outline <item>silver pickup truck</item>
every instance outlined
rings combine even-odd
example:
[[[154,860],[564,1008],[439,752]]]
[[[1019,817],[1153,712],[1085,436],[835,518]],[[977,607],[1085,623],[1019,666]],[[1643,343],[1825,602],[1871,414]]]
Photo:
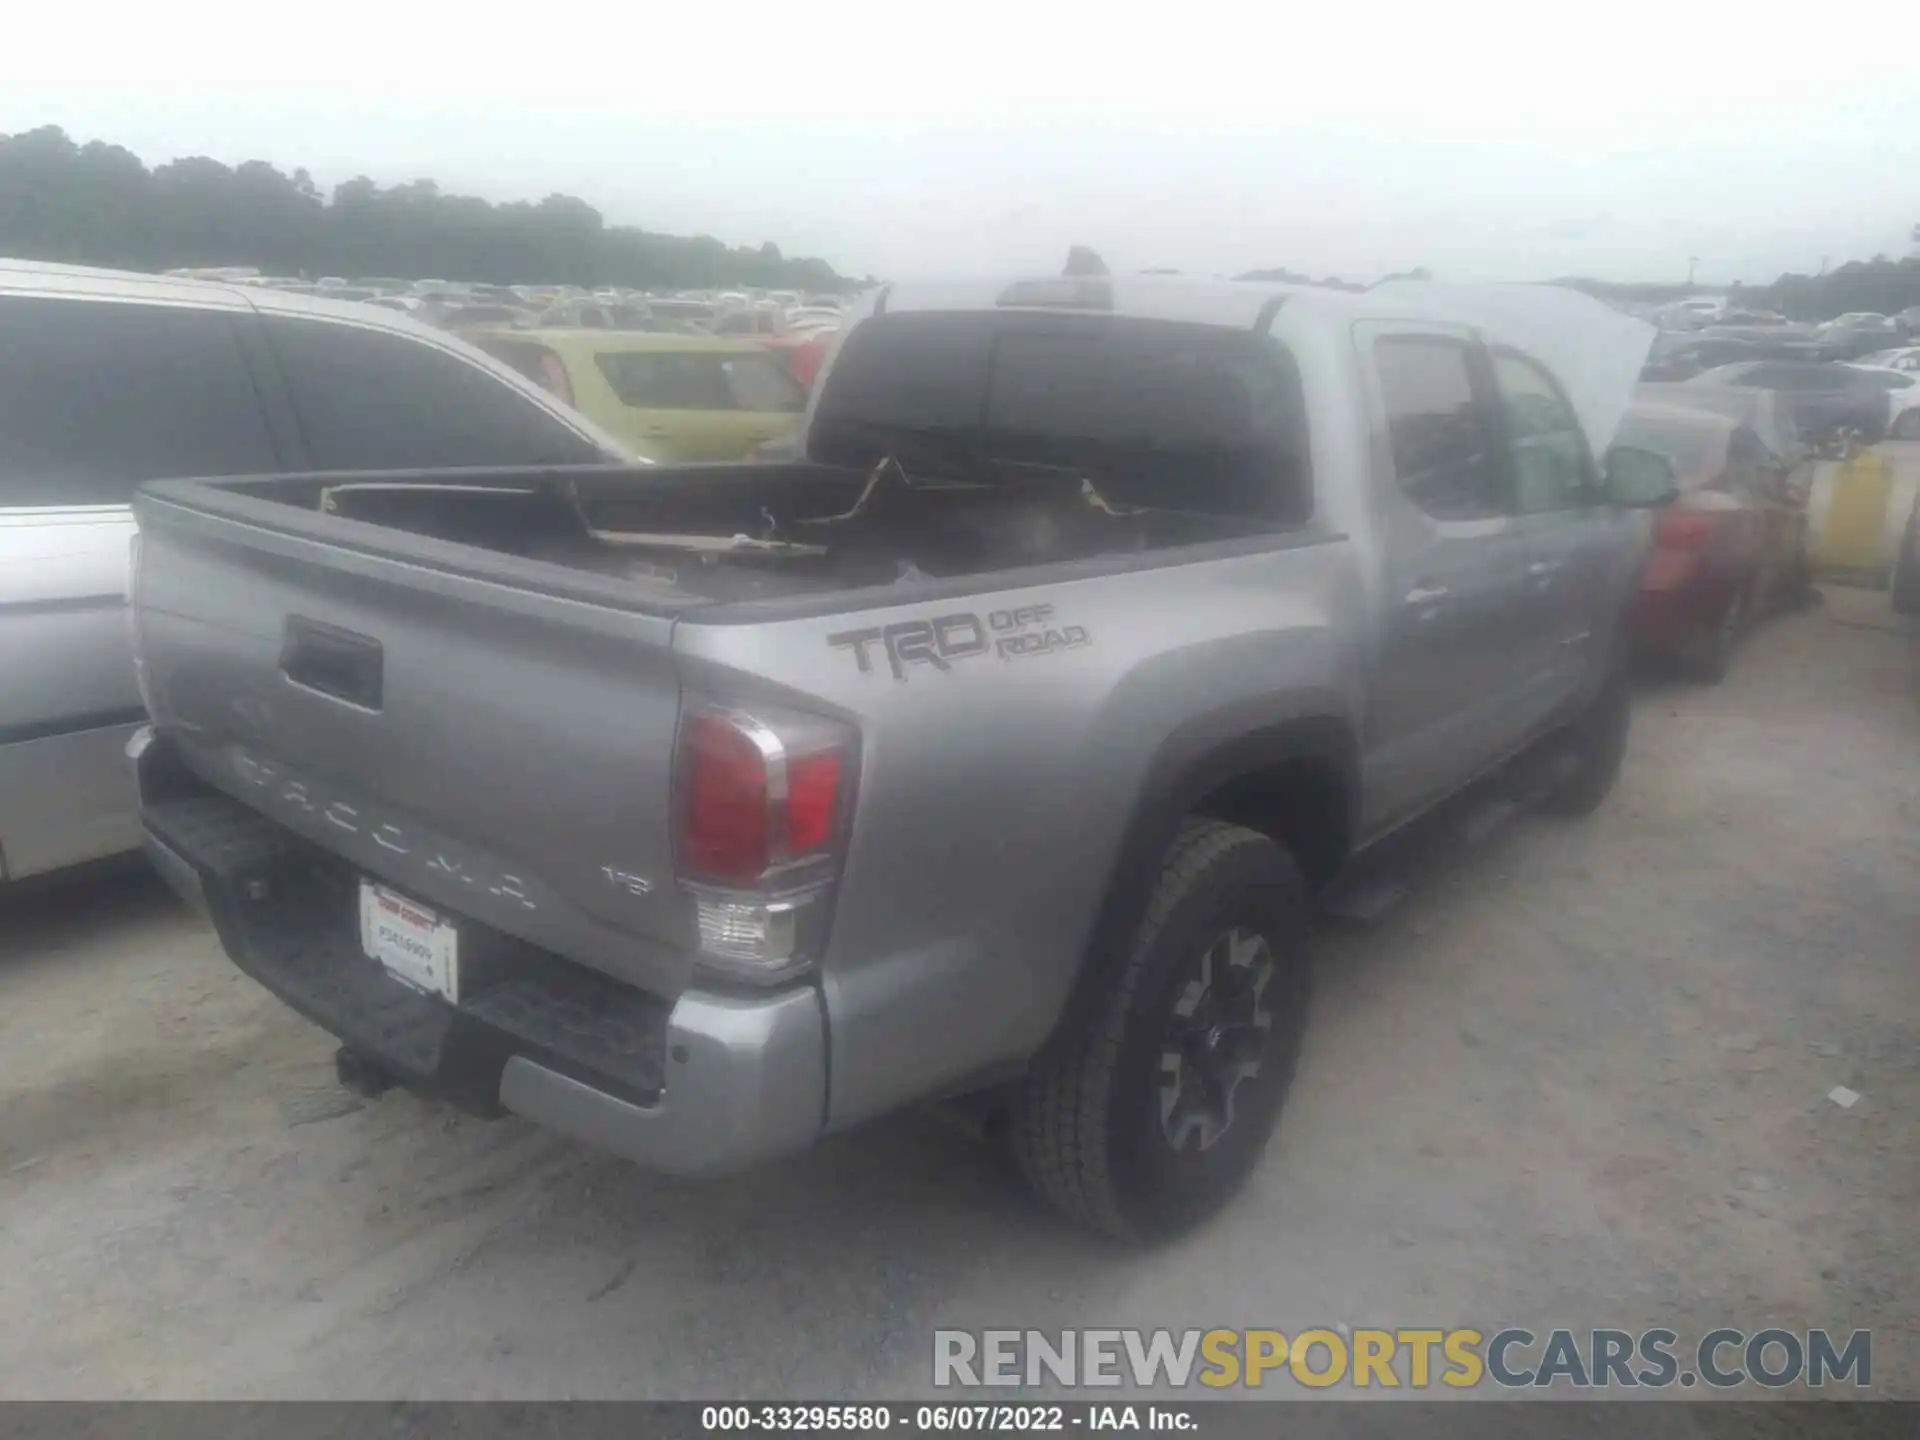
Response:
[[[342,1072],[362,1085],[398,1081],[483,1113],[516,1112],[671,1172],[708,1172],[769,1158],[916,1100],[989,1094],[1036,1189],[1074,1218],[1121,1236],[1174,1232],[1223,1202],[1256,1163],[1288,1089],[1306,1013],[1308,896],[1369,847],[1506,760],[1551,745],[1562,808],[1596,805],[1621,761],[1628,713],[1619,622],[1644,545],[1644,508],[1672,498],[1664,459],[1605,448],[1646,350],[1648,330],[1570,293],[1383,286],[1368,294],[1140,278],[877,295],[843,334],[808,413],[805,460],[791,465],[301,476],[152,484],[140,494],[134,621],[152,727],[133,742],[149,848],[175,885],[208,906],[233,961],[342,1040]]]

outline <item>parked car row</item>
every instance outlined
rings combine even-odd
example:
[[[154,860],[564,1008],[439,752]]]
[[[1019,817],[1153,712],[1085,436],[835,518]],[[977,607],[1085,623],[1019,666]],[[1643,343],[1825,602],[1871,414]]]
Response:
[[[823,340],[706,334],[686,312],[739,297],[647,297],[670,330],[584,324],[523,326],[487,286],[453,292],[438,281],[315,285],[332,293],[386,287],[372,302],[303,295],[267,282],[199,282],[0,260],[0,548],[9,609],[0,647],[8,672],[49,678],[0,692],[0,879],[30,875],[121,849],[131,840],[131,805],[117,765],[118,745],[141,708],[120,622],[130,492],[143,479],[288,470],[335,471],[793,458]],[[1667,458],[1679,479],[1679,500],[1658,518],[1633,624],[1641,643],[1718,674],[1743,627],[1805,588],[1806,466],[1815,436],[1837,427],[1912,434],[1920,370],[1784,362],[1727,366],[1678,384],[1643,384],[1621,440]],[[573,319],[641,301],[580,294],[555,300]],[[776,298],[791,318],[840,312]]]
[[[1851,432],[1868,443],[1890,436],[1903,439],[1920,438],[1920,372],[1859,364],[1772,361],[1739,363],[1715,368],[1692,377],[1687,384],[1706,387],[1748,386],[1778,391],[1786,398],[1802,434],[1811,437],[1816,444],[1840,432]]]
[[[1683,663],[1702,679],[1720,679],[1739,637],[1758,619],[1809,594],[1812,579],[1807,511],[1816,457],[1843,453],[1880,438],[1920,439],[1920,346],[1881,350],[1852,363],[1782,358],[1737,361],[1690,373],[1682,380],[1643,380],[1619,431],[1618,442],[1665,454],[1674,464],[1680,494],[1656,519],[1633,618],[1634,639],[1642,652]],[[1653,377],[1664,373],[1656,358],[1642,372]]]
[[[290,470],[342,472],[432,467],[630,464],[645,458],[545,388],[457,337],[368,304],[332,302],[273,289],[0,260],[0,676],[0,880],[18,880],[123,851],[137,844],[133,798],[121,750],[145,710],[132,662],[125,614],[133,489],[145,480],[182,475],[216,476]]]
[[[794,335],[728,338],[706,333],[692,317],[713,299],[561,295],[542,314],[572,323],[522,327],[524,296],[509,288],[394,281],[279,284],[256,276],[156,277],[0,259],[0,673],[27,679],[0,687],[0,882],[28,877],[125,850],[134,843],[133,806],[119,751],[142,710],[123,620],[132,490],[150,478],[298,470],[327,472],[736,460],[788,453],[826,340]],[[655,329],[633,328],[642,305],[659,306]],[[840,315],[832,305],[792,306],[816,316]]]
[[[1646,381],[1764,388],[1786,395],[1802,434],[1815,446],[1847,433],[1868,444],[1884,438],[1920,439],[1920,349],[1888,351],[1854,362],[1783,358],[1763,359],[1736,358],[1749,347],[1709,338],[1679,359],[1672,352],[1660,359],[1659,342],[1641,377]]]
[[[1650,316],[1661,328],[1643,376],[1651,380],[1679,380],[1708,368],[1743,361],[1850,361],[1873,364],[1920,337],[1920,309],[1892,317],[1866,312],[1845,314],[1820,324],[1795,323],[1770,312],[1735,310],[1710,300],[1692,300],[1654,310]]]
[[[491,284],[430,279],[320,277],[316,280],[261,275],[242,266],[173,273],[179,278],[208,280],[380,307],[459,334],[478,329],[586,329],[735,337],[759,342],[783,361],[802,386],[810,386],[830,339],[843,323],[845,299],[837,295],[808,295],[789,290],[652,292],[625,287],[587,288],[575,285]]]
[[[1642,384],[1621,425],[1617,442],[1666,455],[1674,465],[1679,497],[1657,513],[1632,618],[1634,638],[1641,652],[1682,663],[1700,678],[1715,681],[1725,677],[1735,646],[1753,621],[1802,597],[1812,584],[1806,545],[1807,453],[1779,396],[1764,389]]]
[[[1881,367],[1906,372],[1920,372],[1920,344],[1873,352],[1859,358],[1857,364]]]

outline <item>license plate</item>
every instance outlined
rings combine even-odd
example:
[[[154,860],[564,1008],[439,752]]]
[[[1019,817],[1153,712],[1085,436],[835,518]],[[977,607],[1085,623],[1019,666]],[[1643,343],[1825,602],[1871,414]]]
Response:
[[[458,1003],[457,929],[430,910],[369,880],[360,884],[360,922],[363,951],[396,978],[413,987]]]

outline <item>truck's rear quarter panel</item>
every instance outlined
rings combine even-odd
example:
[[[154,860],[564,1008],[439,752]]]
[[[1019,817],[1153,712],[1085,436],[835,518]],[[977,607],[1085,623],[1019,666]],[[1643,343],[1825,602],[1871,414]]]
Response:
[[[1205,712],[1258,706],[1270,724],[1309,714],[1350,720],[1358,701],[1360,652],[1335,637],[1358,632],[1364,600],[1345,539],[1303,534],[1266,550],[1188,563],[1166,554],[1161,567],[892,608],[765,623],[682,623],[675,638],[687,685],[721,693],[801,695],[859,725],[862,761],[856,817],[822,977],[831,1031],[830,1124],[842,1125],[1025,1059],[1050,1031],[1077,971],[1124,835],[1140,804],[1155,755],[1169,736]],[[941,621],[953,652],[943,667],[924,659],[889,662],[887,627],[916,627]],[[1036,653],[1002,655],[999,640],[1051,632],[1068,642]],[[873,631],[863,671],[847,635]],[[976,625],[987,646],[968,655]]]

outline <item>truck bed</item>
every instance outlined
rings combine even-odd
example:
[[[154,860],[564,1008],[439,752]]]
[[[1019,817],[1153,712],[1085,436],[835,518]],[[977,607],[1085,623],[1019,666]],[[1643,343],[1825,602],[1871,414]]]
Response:
[[[1026,475],[1004,485],[937,483],[808,465],[286,476],[158,483],[142,490],[134,611],[148,708],[198,779],[407,893],[664,997],[683,990],[696,944],[692,916],[673,887],[672,765],[685,671],[675,628],[697,617],[740,634],[729,622],[897,605],[944,588],[996,590],[1083,567],[1155,566],[1184,544],[1194,557],[1290,544],[1272,525],[1112,503],[1068,475]]]
[[[289,476],[171,483],[151,487],[154,500],[434,563],[502,575],[498,556],[515,562],[522,583],[544,580],[577,592],[582,583],[597,601],[620,596],[627,607],[677,612],[691,605],[828,596],[861,590],[889,601],[919,586],[1060,563],[1119,561],[1178,547],[1271,535],[1292,518],[1234,515],[1124,503],[1079,473],[1038,466],[998,466],[964,477],[916,474],[885,462],[868,472],[812,464]]]

